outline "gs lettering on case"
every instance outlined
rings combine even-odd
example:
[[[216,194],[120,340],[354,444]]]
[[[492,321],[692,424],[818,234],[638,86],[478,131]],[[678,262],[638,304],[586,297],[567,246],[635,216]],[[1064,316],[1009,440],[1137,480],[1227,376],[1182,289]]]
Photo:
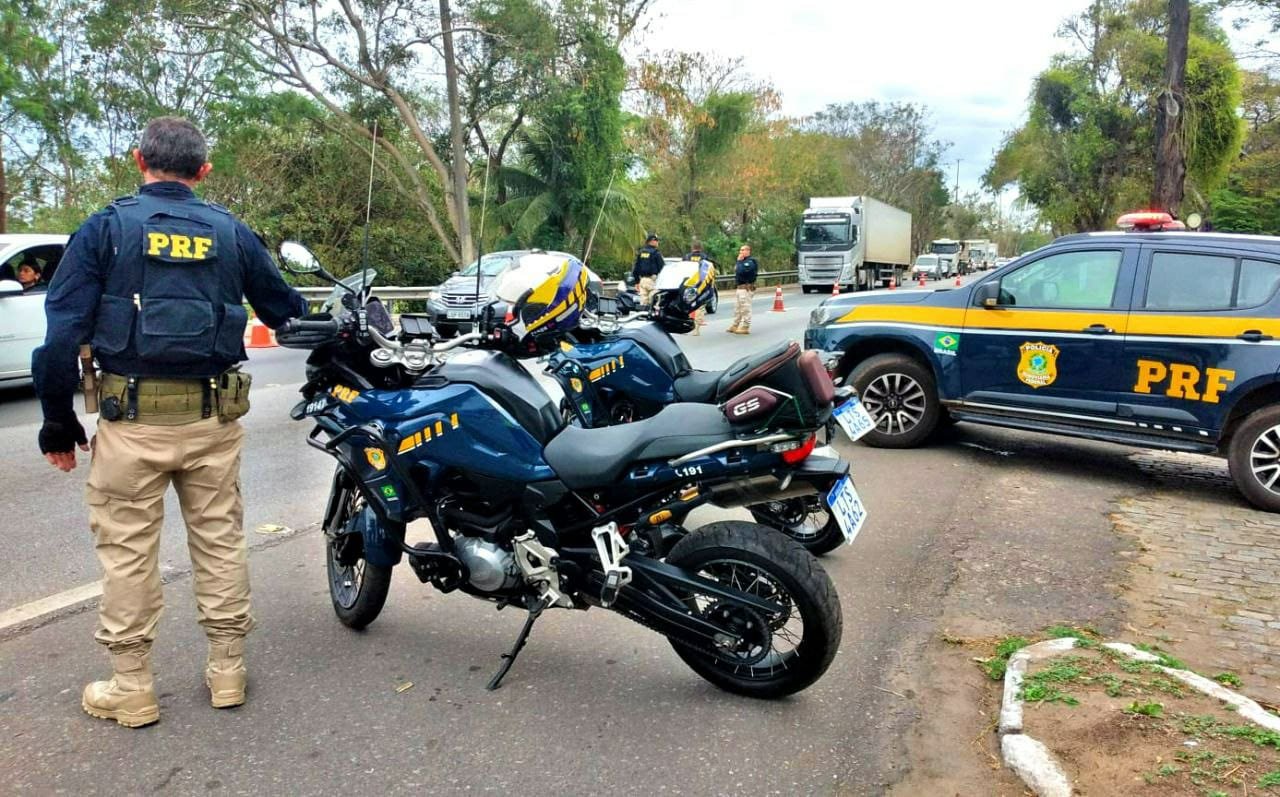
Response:
[[[833,414],[836,420],[851,441],[856,441],[875,428],[875,421],[867,410],[857,398],[852,398],[836,409]]]
[[[844,476],[828,494],[826,499],[832,515],[836,520],[848,544],[853,544],[867,517],[867,512],[849,476]]]
[[[742,416],[756,411],[760,408],[761,404],[758,398],[754,397],[737,404],[732,409],[733,416]]]

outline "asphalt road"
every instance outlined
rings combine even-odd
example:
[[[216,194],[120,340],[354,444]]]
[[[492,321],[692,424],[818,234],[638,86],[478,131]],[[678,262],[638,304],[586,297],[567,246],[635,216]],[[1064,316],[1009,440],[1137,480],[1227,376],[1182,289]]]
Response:
[[[167,612],[155,653],[164,719],[151,729],[127,731],[80,714],[79,690],[107,664],[92,641],[94,612],[78,613],[0,643],[0,760],[10,792],[316,793],[340,788],[397,793],[530,790],[577,794],[615,787],[678,793],[877,793],[896,778],[914,695],[891,681],[927,636],[952,558],[941,529],[967,524],[992,507],[983,501],[984,454],[954,443],[905,453],[844,446],[871,514],[858,541],[823,560],[839,590],[844,614],[844,643],[829,673],[816,686],[788,700],[763,704],[723,693],[701,681],[677,659],[663,639],[605,611],[547,613],[501,691],[483,690],[523,618],[459,595],[439,596],[400,567],[387,608],[370,630],[354,634],[336,623],[328,604],[321,537],[308,532],[271,546],[272,537],[250,531],[256,614],[261,624],[251,641],[252,701],[234,712],[211,711],[199,674],[203,655],[175,506],[162,543],[162,560],[175,576],[166,589]],[[8,608],[97,578],[81,497],[85,467],[67,476],[50,469],[34,452],[35,422],[29,396],[0,403],[0,454],[12,498],[5,503],[8,555],[0,565],[0,608]],[[319,519],[331,464],[302,442],[307,429],[286,419],[301,375],[300,354],[274,349],[254,352],[255,391],[243,469],[248,529],[270,522],[304,530]],[[771,296],[760,296],[751,338],[726,335],[730,315],[722,310],[700,336],[681,340],[696,367],[717,368],[783,337],[798,337],[818,297],[790,293],[786,313],[768,313]],[[708,509],[702,520],[727,516]]]

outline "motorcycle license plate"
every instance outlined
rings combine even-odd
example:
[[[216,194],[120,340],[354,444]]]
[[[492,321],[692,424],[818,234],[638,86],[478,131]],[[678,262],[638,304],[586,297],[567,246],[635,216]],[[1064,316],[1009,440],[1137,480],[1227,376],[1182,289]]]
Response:
[[[854,442],[875,428],[875,422],[867,410],[857,398],[853,398],[843,404],[834,411],[834,417],[847,436]]]
[[[844,476],[827,495],[826,500],[848,544],[852,544],[860,531],[867,516],[867,512],[849,476]]]
[[[451,309],[446,311],[446,318],[453,320],[470,320],[472,317],[472,311],[468,309],[464,309],[460,310],[456,309]]]

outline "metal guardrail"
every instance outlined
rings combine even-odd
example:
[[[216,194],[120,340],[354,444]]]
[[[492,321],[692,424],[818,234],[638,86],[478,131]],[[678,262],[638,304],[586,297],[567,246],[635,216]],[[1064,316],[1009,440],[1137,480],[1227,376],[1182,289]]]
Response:
[[[439,286],[390,286],[380,285],[375,287],[376,296],[384,300],[426,300],[431,292],[439,290]],[[782,284],[798,281],[798,270],[760,272],[757,277],[762,284]],[[327,298],[334,288],[328,287],[302,287],[297,290],[310,302],[320,302]],[[718,286],[732,286],[734,278],[733,274],[718,275],[716,281]]]

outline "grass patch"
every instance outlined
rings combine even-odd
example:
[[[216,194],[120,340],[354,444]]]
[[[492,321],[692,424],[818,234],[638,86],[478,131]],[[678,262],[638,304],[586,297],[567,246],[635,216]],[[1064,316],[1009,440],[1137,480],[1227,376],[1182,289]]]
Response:
[[[1152,646],[1141,643],[1133,645],[1136,649],[1156,655],[1160,659],[1159,664],[1174,669],[1189,669],[1185,663],[1167,653],[1157,646]]]
[[[1045,637],[1050,639],[1067,638],[1074,638],[1077,642],[1077,647],[1084,648],[1092,648],[1097,645],[1096,632],[1088,628],[1081,628],[1065,625],[1054,625],[1045,629],[1044,633]]]
[[[1079,705],[1079,699],[1059,688],[1061,684],[1076,683],[1087,677],[1089,672],[1087,663],[1080,656],[1066,656],[1055,660],[1045,669],[1028,674],[1024,680],[1021,696],[1026,702],[1041,703],[1058,702],[1071,706]]]
[[[1133,701],[1129,706],[1123,709],[1124,713],[1135,715],[1139,715],[1156,718],[1162,716],[1164,708],[1162,704],[1157,702],[1145,702]]]
[[[1257,786],[1261,788],[1280,787],[1280,770],[1276,770],[1264,774],[1257,782]]]
[[[993,656],[984,663],[983,667],[989,677],[993,680],[1003,680],[1006,671],[1008,659],[1018,650],[1031,644],[1031,640],[1020,636],[1014,636],[1006,638],[999,643]]]
[[[1239,688],[1242,686],[1242,681],[1236,674],[1229,672],[1224,672],[1213,676],[1213,680],[1221,684]]]

